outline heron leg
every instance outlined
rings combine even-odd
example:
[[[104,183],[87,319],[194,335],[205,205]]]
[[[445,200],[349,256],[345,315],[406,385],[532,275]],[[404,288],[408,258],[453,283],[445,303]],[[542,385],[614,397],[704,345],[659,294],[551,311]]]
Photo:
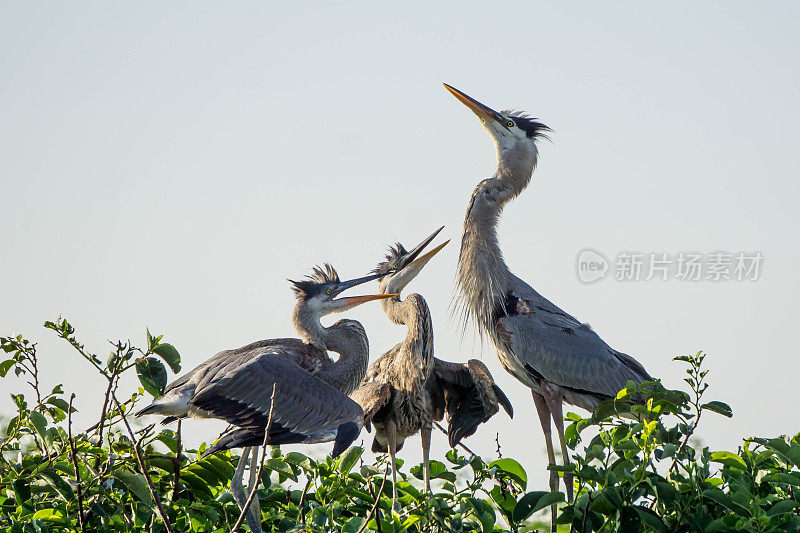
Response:
[[[428,494],[432,492],[430,484],[430,469],[429,456],[431,440],[432,426],[430,425],[426,425],[421,428],[422,450],[423,460],[424,480],[425,488]]]
[[[540,421],[544,435],[549,463],[555,466],[555,455],[551,437],[551,429],[550,422],[551,414],[544,396],[532,390],[532,396]],[[550,470],[549,485],[551,492],[558,491],[558,472]],[[551,505],[551,532],[556,532],[557,528],[555,523],[557,508],[555,503]]]
[[[260,504],[257,496],[255,496],[252,501],[248,510],[247,521],[253,533],[261,533],[261,521]],[[252,490],[259,484],[258,474],[259,464],[259,447],[252,447],[248,488],[248,492]]]
[[[240,509],[243,508],[247,498],[242,483],[243,474],[250,454],[250,448],[244,448],[241,456],[238,462],[233,476],[231,480],[230,487],[231,492],[236,502]]]
[[[559,439],[562,453],[562,459],[565,467],[570,467],[569,453],[566,444],[564,433],[563,405],[561,395],[550,395],[546,398]],[[573,475],[568,472],[564,472],[563,477],[567,497],[567,501],[571,503],[573,499]]]
[[[243,480],[244,470],[247,464],[252,451],[254,459],[258,457],[258,452],[256,448],[246,447],[243,451],[236,468],[231,483],[231,492],[241,512],[247,512],[247,521],[248,525],[254,533],[261,531],[260,520],[256,519],[252,511],[254,508],[258,508],[258,501],[254,500],[251,505],[249,510],[245,511],[244,507],[247,501],[248,495],[243,486]],[[252,486],[254,474],[253,469],[254,460],[251,464],[250,486]],[[259,518],[260,516],[260,508],[259,510]]]
[[[386,428],[387,442],[391,460],[392,472],[392,509],[398,512],[400,511],[399,502],[397,501],[396,476],[396,464],[395,460],[396,452],[396,442],[397,438],[396,433],[396,426],[393,420],[389,420],[386,424]]]

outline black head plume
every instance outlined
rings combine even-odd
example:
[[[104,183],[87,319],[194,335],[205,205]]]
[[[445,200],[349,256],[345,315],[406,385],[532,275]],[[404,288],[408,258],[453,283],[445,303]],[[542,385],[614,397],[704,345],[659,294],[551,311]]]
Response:
[[[372,272],[376,274],[385,274],[397,268],[398,261],[403,257],[408,254],[408,252],[401,243],[397,242],[394,246],[390,246],[388,252],[385,256],[385,261],[378,264]]]
[[[304,280],[298,281],[288,280],[292,285],[292,289],[299,298],[305,297],[309,298],[319,293],[327,283],[340,283],[340,278],[334,267],[326,262],[322,267],[314,266],[312,274],[305,276]]]
[[[529,116],[521,111],[507,110],[500,112],[504,115],[513,119],[516,125],[525,132],[527,137],[533,139],[542,138],[549,139],[546,132],[552,132],[552,129],[540,122],[535,118]]]

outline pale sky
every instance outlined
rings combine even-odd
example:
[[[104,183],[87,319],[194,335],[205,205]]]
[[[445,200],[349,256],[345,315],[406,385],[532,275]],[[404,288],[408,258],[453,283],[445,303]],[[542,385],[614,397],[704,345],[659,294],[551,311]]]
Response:
[[[668,386],[682,386],[683,370],[671,357],[706,350],[712,398],[730,403],[734,420],[709,414],[698,433],[713,447],[734,449],[743,437],[797,432],[798,349],[794,343],[800,250],[797,246],[800,146],[800,4],[727,2],[516,4],[406,2],[389,6],[373,2],[309,5],[288,2],[196,3],[3,3],[0,25],[0,168],[3,194],[0,198],[0,335],[22,334],[39,344],[45,383],[78,392],[79,426],[95,422],[104,383],[81,358],[40,324],[61,314],[72,322],[81,341],[105,359],[109,340],[128,339],[144,346],[146,326],[179,348],[186,371],[219,351],[260,339],[294,335],[288,318],[294,299],[285,280],[307,274],[313,265],[330,260],[345,278],[366,274],[396,239],[412,246],[440,225],[453,242],[432,261],[409,288],[425,296],[433,312],[437,356],[454,362],[480,356],[515,404],[514,421],[500,413],[465,443],[491,460],[498,431],[504,455],[518,458],[532,475],[530,489],[546,486],[544,443],[528,390],[502,370],[491,347],[482,347],[449,316],[461,223],[472,187],[495,169],[494,147],[476,118],[441,87],[446,81],[495,109],[522,108],[553,128],[552,141],[540,143],[540,163],[529,188],[507,208],[499,229],[502,248],[512,271],[571,314],[588,323],[612,346],[635,357]],[[576,277],[576,255],[586,247],[612,258],[622,252],[760,252],[764,258],[758,281],[603,281],[587,286]],[[405,330],[390,324],[375,303],[350,312],[368,331],[373,359],[402,339]],[[192,420],[184,426],[191,444],[214,437],[221,424]],[[399,456],[419,462],[419,438],[409,440]],[[447,446],[445,436],[435,433],[433,456],[440,459]],[[120,386],[124,396],[138,386],[132,373]],[[6,378],[2,389],[23,390],[23,384]],[[0,414],[12,411],[7,393]]]

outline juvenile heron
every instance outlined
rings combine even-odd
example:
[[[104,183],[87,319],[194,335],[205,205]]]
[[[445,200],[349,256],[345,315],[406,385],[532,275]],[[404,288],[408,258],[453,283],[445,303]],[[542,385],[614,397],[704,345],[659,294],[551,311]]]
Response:
[[[252,454],[250,484],[259,482],[253,477],[257,468],[258,448],[263,442],[271,405],[271,392],[275,386],[273,421],[267,442],[273,444],[334,442],[332,455],[337,456],[355,440],[363,425],[363,413],[359,405],[348,397],[365,375],[369,356],[368,339],[363,326],[355,320],[343,319],[326,328],[319,322],[322,316],[343,311],[373,300],[392,298],[394,294],[381,294],[335,298],[345,290],[379,278],[380,273],[342,282],[333,267],[327,264],[323,268],[315,267],[314,274],[301,281],[290,281],[298,299],[292,314],[292,322],[300,338],[273,339],[258,341],[238,349],[222,351],[167,386],[164,393],[136,415],[160,414],[172,419],[185,417],[218,418],[239,427],[218,441],[204,455],[236,447],[245,447],[231,483],[231,491],[241,508],[247,500],[241,481],[248,456]],[[260,531],[259,511],[255,499],[247,518],[251,529]],[[340,357],[334,362],[328,354],[328,350],[338,353]]]
[[[446,89],[478,116],[496,145],[498,164],[493,176],[480,182],[473,191],[465,218],[458,266],[456,303],[463,310],[465,319],[476,324],[481,335],[486,334],[492,340],[502,365],[511,374],[530,388],[545,437],[549,462],[555,464],[555,458],[550,431],[550,417],[556,426],[565,464],[569,465],[569,456],[564,439],[562,401],[592,411],[603,400],[613,397],[631,380],[637,383],[652,379],[642,365],[633,358],[610,347],[587,325],[560,309],[511,272],[504,261],[498,242],[497,225],[504,206],[523,191],[529,183],[538,158],[537,139],[545,137],[550,128],[522,113],[509,111],[497,112],[446,84]],[[564,474],[564,481],[568,499],[572,499],[572,475]],[[550,490],[558,490],[558,473],[550,471]]]
[[[395,455],[402,447],[405,439],[420,432],[422,439],[423,465],[425,489],[430,492],[429,453],[433,420],[441,420],[446,411],[448,418],[448,436],[452,448],[463,438],[472,435],[479,424],[485,422],[499,410],[498,403],[511,415],[513,411],[509,401],[493,380],[488,370],[480,361],[471,360],[467,365],[442,361],[434,357],[433,330],[429,308],[421,295],[414,293],[401,300],[399,294],[433,256],[446,245],[449,240],[421,256],[422,251],[442,229],[442,227],[409,252],[399,243],[390,250],[385,260],[374,271],[381,276],[380,289],[381,294],[397,294],[381,303],[391,322],[407,326],[406,339],[395,346],[370,365],[363,383],[351,396],[362,406],[367,430],[374,423],[375,433],[372,448],[374,452],[389,452],[392,462],[393,488],[393,505],[397,501]]]

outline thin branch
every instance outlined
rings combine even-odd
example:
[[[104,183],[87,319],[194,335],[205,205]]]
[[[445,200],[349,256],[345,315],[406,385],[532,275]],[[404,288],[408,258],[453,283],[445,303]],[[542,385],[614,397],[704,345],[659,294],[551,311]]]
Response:
[[[589,507],[591,503],[592,499],[592,494],[590,490],[587,496],[587,500],[582,519],[581,533],[585,533],[586,529]]]
[[[460,442],[459,442],[455,445],[459,447],[460,447],[467,452],[473,457],[479,457],[476,453],[469,449],[467,446]],[[441,431],[445,434],[447,435],[447,432],[438,422],[434,421],[433,424]]]
[[[180,470],[180,465],[182,453],[183,451],[181,433],[181,419],[179,418],[177,422],[176,437],[177,445],[176,443],[175,462],[174,484],[173,493],[173,499],[178,499],[177,496],[179,492]]]
[[[83,501],[82,489],[80,473],[72,433],[72,404],[76,394],[72,393],[70,398],[68,412],[68,436],[72,460],[75,470],[77,487],[78,507],[78,516],[80,528],[82,533],[86,533],[84,518]]]
[[[307,482],[303,490],[300,501],[299,506],[299,511],[300,515],[301,523],[305,530],[306,525],[306,521],[304,509],[303,509],[306,496],[309,488],[312,483],[313,479],[314,478],[308,477]]]
[[[141,437],[137,440],[127,420],[127,418],[113,392],[110,393],[117,406],[130,437],[135,443],[134,450],[138,463],[147,483],[149,491],[156,505],[159,514],[168,532],[169,533],[175,533],[163,508],[158,494],[149,475],[140,450],[141,441],[147,436],[147,432],[143,433]]]
[[[250,493],[242,509],[239,517],[231,530],[232,533],[236,533],[243,522],[257,491],[257,488],[262,475],[269,437],[269,433],[272,425],[274,409],[274,403],[277,384],[273,384],[273,388],[271,397],[269,414],[262,447],[262,452],[257,475],[252,487],[250,487]]]
[[[387,478],[389,469],[389,465],[387,462],[387,465],[380,488],[377,493],[377,496],[375,497],[375,501],[365,521],[357,532],[358,533],[362,533],[366,529],[367,525],[374,514],[375,514],[380,501]],[[376,516],[376,521],[379,532],[381,528],[379,517]],[[372,494],[371,484],[367,484],[370,489],[370,493]]]
[[[108,384],[102,406],[100,419],[97,425],[99,428],[98,435],[99,433],[99,440],[97,444],[98,447],[102,447],[104,426],[107,416],[107,411],[110,398],[113,394],[114,383],[117,375],[112,375],[108,380]],[[119,406],[119,403],[115,397],[114,400]]]
[[[499,439],[499,432],[498,432],[495,439],[496,445],[496,452],[497,454],[499,459],[502,459],[501,448],[500,442]]]

